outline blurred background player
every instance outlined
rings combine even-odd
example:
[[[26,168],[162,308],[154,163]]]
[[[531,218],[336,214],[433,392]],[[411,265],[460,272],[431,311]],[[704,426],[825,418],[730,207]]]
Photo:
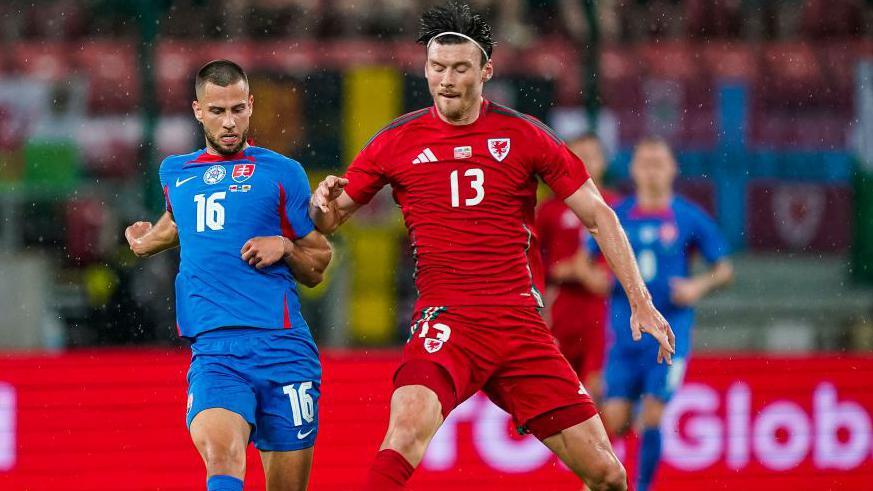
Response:
[[[558,349],[537,309],[543,307],[531,265],[537,174],[593,232],[622,283],[634,300],[632,325],[637,339],[643,330],[656,336],[661,347],[651,358],[670,360],[672,337],[669,326],[653,306],[635,264],[633,254],[612,209],[603,200],[581,162],[551,130],[537,120],[483,98],[483,86],[493,75],[491,26],[465,4],[451,3],[428,10],[421,17],[419,42],[427,46],[426,77],[434,105],[400,117],[375,135],[350,165],[345,178],[328,176],[314,192],[310,214],[320,231],[330,233],[390,182],[408,228],[416,260],[416,287],[420,293],[410,337],[395,375],[388,430],[368,477],[367,491],[403,490],[442,421],[458,405],[481,389],[499,406],[511,414],[519,430],[532,433],[593,489],[626,490],[626,475],[611,448],[590,396]]]
[[[306,175],[300,163],[263,148],[248,145],[247,138],[253,102],[245,72],[233,62],[218,59],[205,65],[197,72],[193,110],[205,133],[206,147],[190,154],[166,157],[159,169],[167,210],[155,225],[140,221],[127,228],[125,235],[133,252],[144,258],[181,244],[181,261],[176,282],[177,322],[180,336],[190,339],[193,356],[188,374],[187,422],[192,439],[206,464],[208,491],[242,491],[246,464],[245,448],[251,440],[261,452],[268,490],[304,490],[307,486],[317,428],[321,373],[318,351],[300,311],[295,279],[310,287],[318,284],[331,257],[331,246],[315,228],[307,213],[310,191]]]
[[[593,260],[587,249],[588,232],[580,220],[563,201],[553,196],[538,208],[536,223],[546,275],[547,289],[545,293],[546,317],[561,351],[576,371],[591,396],[599,402],[602,392],[601,374],[605,355],[605,336],[608,294],[611,290],[612,284],[605,260],[600,256]],[[587,133],[568,142],[569,149],[581,159],[607,204],[614,206],[618,195],[602,186],[607,164],[602,144],[595,133]]]
[[[652,294],[654,304],[665,316],[676,333],[676,352],[672,366],[658,365],[650,361],[658,346],[647,339],[637,343],[628,335],[627,328],[632,312],[626,296],[620,288],[614,288],[610,304],[610,320],[612,344],[608,351],[605,372],[605,401],[603,409],[604,419],[611,436],[622,435],[629,427],[634,406],[641,399],[640,420],[640,443],[637,491],[647,491],[653,479],[661,454],[660,422],[666,404],[682,382],[691,348],[691,330],[694,319],[694,305],[708,293],[730,282],[733,275],[727,244],[714,221],[700,208],[673,193],[673,184],[677,174],[677,165],[667,142],[657,138],[647,138],[637,144],[631,165],[631,174],[635,187],[635,195],[618,204],[615,210],[636,253],[641,274]],[[694,252],[699,252],[712,267],[693,276],[691,269]]]

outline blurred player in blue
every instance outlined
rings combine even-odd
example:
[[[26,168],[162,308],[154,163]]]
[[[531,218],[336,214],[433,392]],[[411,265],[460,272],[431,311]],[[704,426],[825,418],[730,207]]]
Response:
[[[261,452],[268,490],[303,490],[307,487],[317,429],[321,371],[317,348],[301,314],[295,280],[311,287],[319,283],[331,256],[330,244],[315,228],[308,216],[310,190],[307,176],[299,163],[267,149],[248,145],[247,137],[253,102],[245,72],[233,62],[218,59],[203,66],[196,75],[193,110],[205,133],[206,147],[193,153],[165,158],[159,172],[168,210],[156,223],[137,222],[124,231],[131,248],[139,256],[148,256],[181,245],[181,261],[176,282],[177,327],[181,336],[191,341],[192,359],[188,375],[187,422],[191,437],[206,465],[208,491],[242,491],[248,442],[252,441]]]
[[[661,311],[673,329],[676,337],[676,352],[671,366],[655,363],[654,355],[659,349],[656,341],[646,338],[634,342],[629,329],[631,310],[627,296],[620,287],[615,287],[611,298],[610,321],[612,343],[608,351],[605,369],[605,401],[603,413],[607,429],[611,436],[622,436],[630,426],[633,407],[641,398],[639,463],[636,491],[647,491],[653,479],[661,454],[660,422],[665,405],[682,382],[691,346],[691,331],[694,313],[693,306],[709,292],[730,282],[733,275],[733,268],[727,256],[728,247],[715,222],[700,208],[673,193],[673,183],[677,174],[677,165],[669,145],[661,139],[649,138],[641,141],[636,147],[631,165],[631,173],[635,186],[635,195],[618,204],[615,211],[636,253],[641,275],[652,295],[655,307]],[[695,252],[699,252],[710,266],[709,270],[691,277],[691,261]],[[595,241],[590,241],[592,247],[597,248]]]

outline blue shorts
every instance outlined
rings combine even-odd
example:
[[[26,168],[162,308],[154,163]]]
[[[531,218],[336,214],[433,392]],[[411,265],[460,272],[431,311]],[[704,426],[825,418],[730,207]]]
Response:
[[[192,359],[188,374],[187,423],[188,427],[200,411],[211,408],[223,408],[241,415],[252,427],[250,440],[261,451],[291,451],[313,447],[318,429],[318,403],[320,394],[321,368],[317,349],[308,331],[237,328],[224,328],[200,334],[191,346]]]
[[[636,401],[644,395],[649,395],[668,403],[683,381],[688,359],[691,325],[694,317],[688,313],[667,317],[668,321],[676,334],[677,352],[672,358],[672,365],[657,364],[658,342],[646,333],[640,341],[630,341],[630,319],[620,313],[612,317],[614,328],[627,330],[619,332],[614,331],[615,342],[608,350],[604,373],[604,398]]]

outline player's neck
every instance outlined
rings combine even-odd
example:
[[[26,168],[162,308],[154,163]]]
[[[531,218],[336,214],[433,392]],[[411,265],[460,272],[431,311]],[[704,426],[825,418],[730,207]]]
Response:
[[[653,211],[662,210],[668,208],[672,202],[673,196],[672,190],[665,193],[637,193],[637,205],[641,210]]]
[[[219,153],[207,140],[206,145],[206,153],[210,155],[225,157],[227,157],[230,155]],[[250,145],[246,141],[243,146],[237,153],[237,154],[247,149]]]
[[[484,97],[480,96],[476,104],[472,105],[469,111],[463,114],[458,119],[450,119],[442,113],[437,105],[435,105],[437,116],[443,121],[451,125],[462,126],[471,124],[478,120],[484,101]]]

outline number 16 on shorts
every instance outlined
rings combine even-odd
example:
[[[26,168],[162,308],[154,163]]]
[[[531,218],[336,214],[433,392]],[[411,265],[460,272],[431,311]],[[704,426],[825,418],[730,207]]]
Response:
[[[305,423],[310,424],[314,421],[315,415],[315,403],[309,391],[313,388],[313,383],[310,381],[295,384],[291,384],[283,386],[283,393],[287,395],[290,401],[294,426],[301,426]]]

